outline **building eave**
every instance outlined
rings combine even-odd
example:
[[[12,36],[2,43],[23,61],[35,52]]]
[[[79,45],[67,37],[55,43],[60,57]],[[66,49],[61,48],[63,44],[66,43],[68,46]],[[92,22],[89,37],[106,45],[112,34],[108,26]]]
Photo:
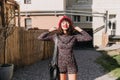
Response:
[[[22,16],[27,16],[25,15],[30,16],[54,16],[67,15],[76,15],[89,16],[96,16],[101,17],[101,14],[103,15],[104,13],[100,13],[94,12],[95,13],[87,11],[71,10],[66,10],[64,11],[24,11],[20,12],[21,17]],[[103,17],[104,16],[102,16],[102,17]]]

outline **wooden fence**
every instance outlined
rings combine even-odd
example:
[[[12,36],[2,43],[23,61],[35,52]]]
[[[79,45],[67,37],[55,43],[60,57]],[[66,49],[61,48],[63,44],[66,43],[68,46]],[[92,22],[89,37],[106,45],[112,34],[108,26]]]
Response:
[[[41,41],[36,38],[41,34],[41,33],[45,31],[46,30],[31,30],[27,31],[21,28],[16,28],[13,33],[13,34],[9,36],[7,40],[6,55],[7,63],[12,63],[16,65],[17,66],[23,66],[32,64],[40,60],[46,59],[50,57],[52,55],[53,49],[53,42],[49,41]],[[4,59],[3,53],[0,53],[0,63],[3,63]],[[0,51],[0,52],[4,52],[2,51]]]

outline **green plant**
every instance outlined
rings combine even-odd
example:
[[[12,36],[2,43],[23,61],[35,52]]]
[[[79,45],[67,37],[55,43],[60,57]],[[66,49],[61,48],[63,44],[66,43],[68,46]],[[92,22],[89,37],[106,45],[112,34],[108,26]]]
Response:
[[[111,74],[116,77],[120,77],[120,55],[117,55],[113,56],[107,55],[105,52],[101,54],[103,55],[97,59],[96,62],[101,65],[104,69],[106,71],[111,73],[109,74]],[[116,79],[119,80],[120,80],[120,78]]]
[[[120,80],[120,77],[116,79],[116,80]]]
[[[113,57],[117,62],[120,66],[120,55],[117,55]]]
[[[105,69],[105,70],[110,71],[118,67],[119,67],[119,66],[116,60],[110,56],[106,54],[104,54],[96,60],[96,62],[102,65]]]

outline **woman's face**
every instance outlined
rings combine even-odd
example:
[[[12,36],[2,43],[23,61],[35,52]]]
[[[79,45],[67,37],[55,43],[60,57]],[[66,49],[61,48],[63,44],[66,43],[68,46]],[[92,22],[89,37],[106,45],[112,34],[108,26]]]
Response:
[[[64,20],[61,22],[61,27],[63,30],[67,30],[68,29],[70,24],[69,23],[68,21]]]

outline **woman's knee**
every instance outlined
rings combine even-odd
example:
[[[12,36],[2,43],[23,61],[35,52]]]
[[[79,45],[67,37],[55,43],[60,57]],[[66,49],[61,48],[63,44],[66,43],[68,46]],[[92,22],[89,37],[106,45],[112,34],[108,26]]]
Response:
[[[67,79],[67,74],[65,73],[60,73],[60,80],[67,80],[66,77]]]
[[[77,80],[77,74],[68,74],[68,79],[71,80]]]

